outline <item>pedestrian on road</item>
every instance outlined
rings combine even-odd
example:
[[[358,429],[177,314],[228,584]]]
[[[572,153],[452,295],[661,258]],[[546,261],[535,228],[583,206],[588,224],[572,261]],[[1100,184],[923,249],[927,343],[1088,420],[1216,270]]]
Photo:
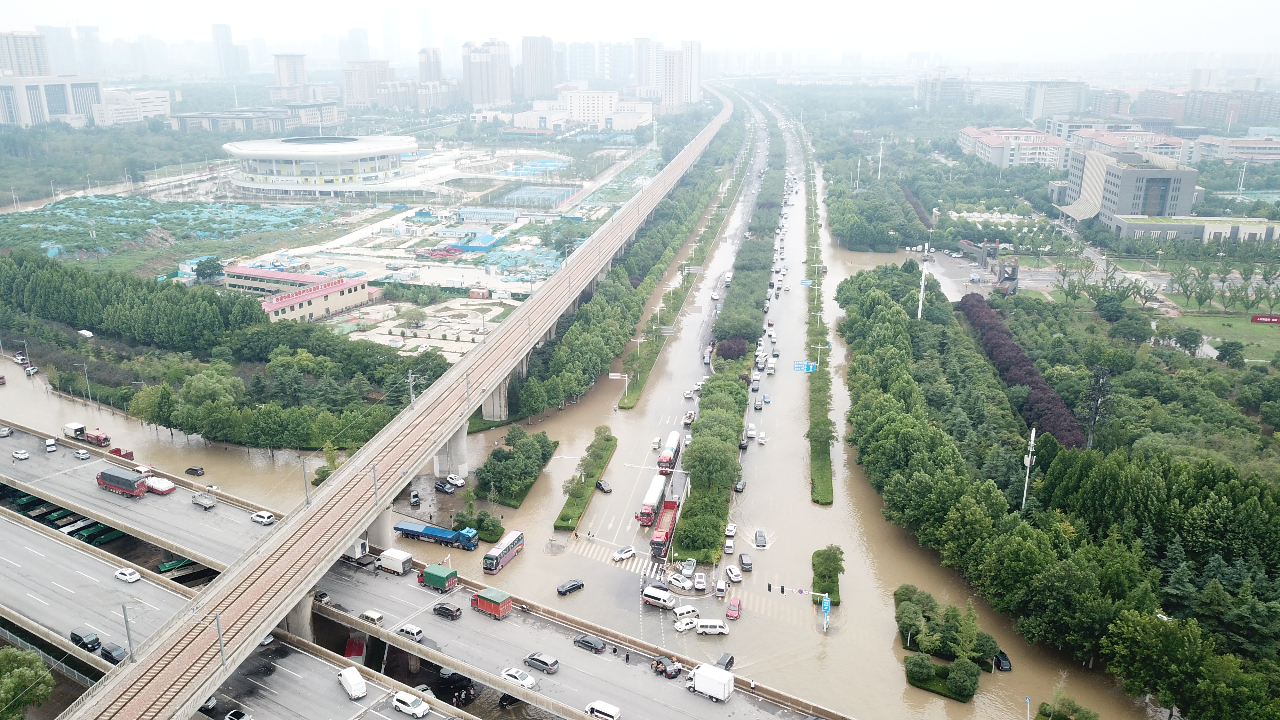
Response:
[[[625,653],[624,662],[629,665],[629,651]]]
[[[752,691],[754,691],[756,687],[754,680],[750,680],[750,687]]]
[[[616,656],[618,652],[618,650],[617,646],[614,646],[613,650],[613,654]]]

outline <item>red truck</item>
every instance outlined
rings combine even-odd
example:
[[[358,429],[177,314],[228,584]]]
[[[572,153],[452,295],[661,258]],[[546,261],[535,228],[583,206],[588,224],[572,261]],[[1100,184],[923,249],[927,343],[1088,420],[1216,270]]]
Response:
[[[138,498],[146,494],[148,487],[143,476],[131,472],[107,469],[100,472],[96,476],[97,484],[109,491],[134,498]]]
[[[651,554],[655,559],[664,559],[668,553],[678,514],[679,504],[677,499],[669,499],[663,502],[662,509],[657,521],[654,526],[654,531],[651,541]]]
[[[472,609],[489,615],[495,619],[500,620],[510,613],[512,606],[510,595],[492,588],[488,588],[472,595],[471,600]]]
[[[88,430],[83,424],[77,423],[69,423],[63,426],[63,433],[66,437],[94,444],[101,447],[106,447],[110,445],[110,437],[104,432],[99,429]]]

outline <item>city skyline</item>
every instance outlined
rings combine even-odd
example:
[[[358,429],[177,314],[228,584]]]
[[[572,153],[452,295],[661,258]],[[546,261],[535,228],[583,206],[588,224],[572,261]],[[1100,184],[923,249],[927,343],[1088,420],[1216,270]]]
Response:
[[[1030,28],[1057,26],[1054,8],[1029,4],[987,3],[978,14],[970,7],[931,0],[914,0],[891,7],[806,3],[785,14],[758,0],[735,4],[731,10],[719,4],[687,4],[661,0],[647,6],[644,15],[610,18],[584,3],[570,2],[556,16],[522,14],[521,6],[502,0],[492,3],[491,11],[478,14],[459,6],[441,6],[398,14],[372,14],[337,23],[332,18],[351,18],[333,2],[314,3],[311,12],[300,15],[287,8],[233,1],[213,7],[186,7],[180,14],[149,0],[135,3],[128,14],[82,0],[68,0],[54,10],[40,6],[16,6],[7,10],[5,31],[52,27],[98,26],[104,40],[155,37],[171,43],[209,42],[209,26],[228,23],[237,38],[258,38],[279,47],[296,47],[345,36],[350,29],[363,30],[385,59],[396,61],[414,54],[421,45],[445,46],[467,40],[503,39],[518,53],[520,36],[549,35],[558,40],[600,42],[646,37],[677,44],[695,27],[707,51],[770,50],[838,60],[842,52],[861,52],[867,60],[900,57],[913,52],[940,54],[953,63],[1010,60],[1089,62],[1117,52],[1150,53],[1269,47],[1268,22],[1238,23],[1241,15],[1263,18],[1279,14],[1263,0],[1231,0],[1220,13],[1196,13],[1196,22],[1186,21],[1197,9],[1185,0],[1166,3],[1154,17],[1144,7],[1087,0],[1074,6],[1076,14],[1106,13],[1109,25],[1139,27],[1145,32],[1126,35],[1120,47],[1109,33],[1075,33],[1054,44]],[[930,22],[908,26],[901,19],[929,18]]]

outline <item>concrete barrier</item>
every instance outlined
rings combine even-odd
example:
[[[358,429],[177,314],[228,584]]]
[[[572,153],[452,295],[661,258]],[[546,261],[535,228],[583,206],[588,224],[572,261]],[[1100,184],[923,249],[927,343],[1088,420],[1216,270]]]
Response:
[[[77,660],[106,674],[116,668],[100,656],[86,651],[71,643],[69,639],[61,637],[43,626],[38,624],[4,605],[0,604],[0,616],[20,627],[43,641],[63,650],[66,654],[74,656]]]

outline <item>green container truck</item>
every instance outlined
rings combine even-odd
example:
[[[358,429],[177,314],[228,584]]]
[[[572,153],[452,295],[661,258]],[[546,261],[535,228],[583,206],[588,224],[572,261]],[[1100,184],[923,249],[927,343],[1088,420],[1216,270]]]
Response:
[[[431,588],[441,593],[450,592],[458,583],[458,575],[457,571],[442,565],[437,564],[428,566],[418,572],[418,581],[421,586]]]

